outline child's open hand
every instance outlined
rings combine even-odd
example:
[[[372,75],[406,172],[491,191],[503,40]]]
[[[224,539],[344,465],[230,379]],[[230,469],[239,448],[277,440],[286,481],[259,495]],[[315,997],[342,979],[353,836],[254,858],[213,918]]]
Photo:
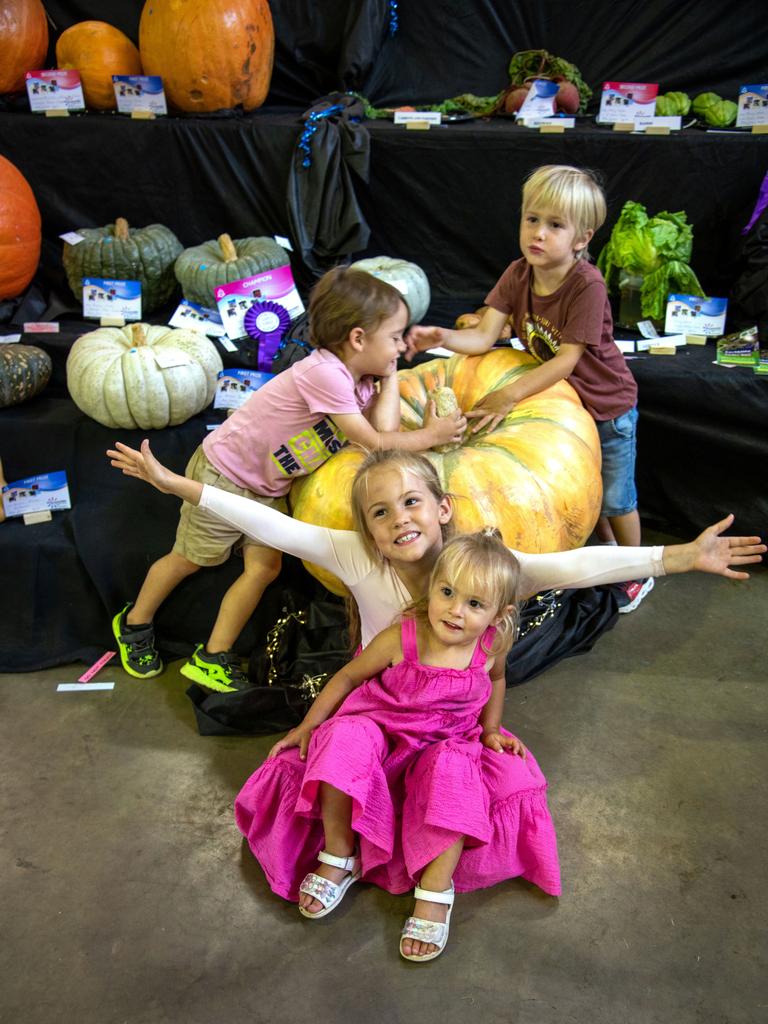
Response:
[[[485,746],[499,753],[509,752],[525,759],[527,752],[526,747],[517,737],[508,735],[497,731],[493,731],[483,735],[482,742]]]
[[[432,438],[430,447],[461,441],[467,426],[467,419],[459,409],[438,417],[434,400],[430,400],[426,406],[423,428],[429,430]]]
[[[720,535],[732,525],[734,518],[733,514],[729,514],[726,518],[705,529],[695,540],[687,544],[665,546],[663,560],[666,573],[696,570],[721,575],[733,579],[742,580],[750,578],[747,572],[733,570],[729,566],[757,563],[762,561],[762,554],[767,550],[759,536],[733,537],[724,537]]]
[[[115,450],[108,450],[106,454],[110,459],[111,465],[126,475],[135,477],[151,484],[163,493],[173,493],[172,482],[176,476],[162,465],[154,456],[151,451],[148,440],[144,439],[141,444],[141,450],[137,451],[120,442],[116,442]]]
[[[298,746],[300,759],[305,760],[310,739],[313,732],[313,728],[300,725],[289,731],[284,738],[276,743],[269,751],[267,758],[271,759],[284,750]]]
[[[445,342],[445,332],[443,328],[417,325],[411,327],[404,339],[406,346],[404,357],[406,361],[410,362],[415,354],[432,348],[444,346]]]

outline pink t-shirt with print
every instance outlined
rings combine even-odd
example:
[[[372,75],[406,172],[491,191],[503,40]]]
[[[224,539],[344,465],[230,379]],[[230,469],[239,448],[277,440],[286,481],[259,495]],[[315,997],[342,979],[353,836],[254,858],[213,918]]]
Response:
[[[318,349],[271,380],[257,391],[231,416],[204,440],[203,447],[206,456],[216,469],[238,485],[265,496],[281,496],[289,491],[293,478],[311,473],[344,445],[347,439],[331,420],[332,415],[361,413],[372,401],[374,393],[374,378],[364,376],[356,386],[351,373],[339,358],[328,350]]]

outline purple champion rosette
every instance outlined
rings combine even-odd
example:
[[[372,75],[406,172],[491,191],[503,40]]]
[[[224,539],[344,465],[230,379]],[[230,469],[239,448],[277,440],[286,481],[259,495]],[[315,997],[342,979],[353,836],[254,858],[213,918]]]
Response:
[[[255,302],[246,313],[243,321],[244,327],[249,337],[258,343],[257,370],[271,373],[272,361],[282,339],[290,325],[290,316],[286,309],[278,303],[268,300]]]

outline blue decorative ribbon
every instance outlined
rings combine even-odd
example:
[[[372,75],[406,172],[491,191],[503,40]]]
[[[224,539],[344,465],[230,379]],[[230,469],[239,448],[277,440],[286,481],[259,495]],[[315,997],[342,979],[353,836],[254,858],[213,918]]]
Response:
[[[389,0],[389,11],[390,15],[389,28],[389,36],[392,37],[397,33],[399,25],[398,18],[398,4],[397,0]]]
[[[304,129],[300,137],[298,148],[303,151],[305,155],[301,165],[306,168],[311,167],[311,140],[317,129],[321,120],[331,117],[343,110],[344,106],[340,104],[335,104],[320,112],[316,112],[310,113],[305,123]]]

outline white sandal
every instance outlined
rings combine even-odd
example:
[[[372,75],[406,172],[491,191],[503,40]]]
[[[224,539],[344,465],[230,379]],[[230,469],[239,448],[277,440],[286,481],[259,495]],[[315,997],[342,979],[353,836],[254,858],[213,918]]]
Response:
[[[311,912],[299,905],[299,912],[305,917],[314,919],[323,917],[332,911],[342,899],[351,885],[361,877],[361,862],[360,857],[354,854],[347,858],[337,857],[324,850],[319,853],[317,858],[320,862],[349,872],[348,876],[337,884],[324,877],[312,872],[306,875],[300,887],[299,892],[308,894],[318,901],[323,905],[323,910],[316,912]]]
[[[400,945],[400,953],[405,959],[420,962],[426,962],[439,956],[445,948],[448,939],[450,919],[455,896],[453,882],[448,890],[441,892],[436,892],[416,887],[414,893],[415,899],[448,905],[449,909],[444,923],[429,921],[425,919],[414,917],[408,918],[401,934]],[[434,944],[438,947],[434,952],[422,955],[406,954],[403,950],[403,942],[406,938],[417,941]]]

